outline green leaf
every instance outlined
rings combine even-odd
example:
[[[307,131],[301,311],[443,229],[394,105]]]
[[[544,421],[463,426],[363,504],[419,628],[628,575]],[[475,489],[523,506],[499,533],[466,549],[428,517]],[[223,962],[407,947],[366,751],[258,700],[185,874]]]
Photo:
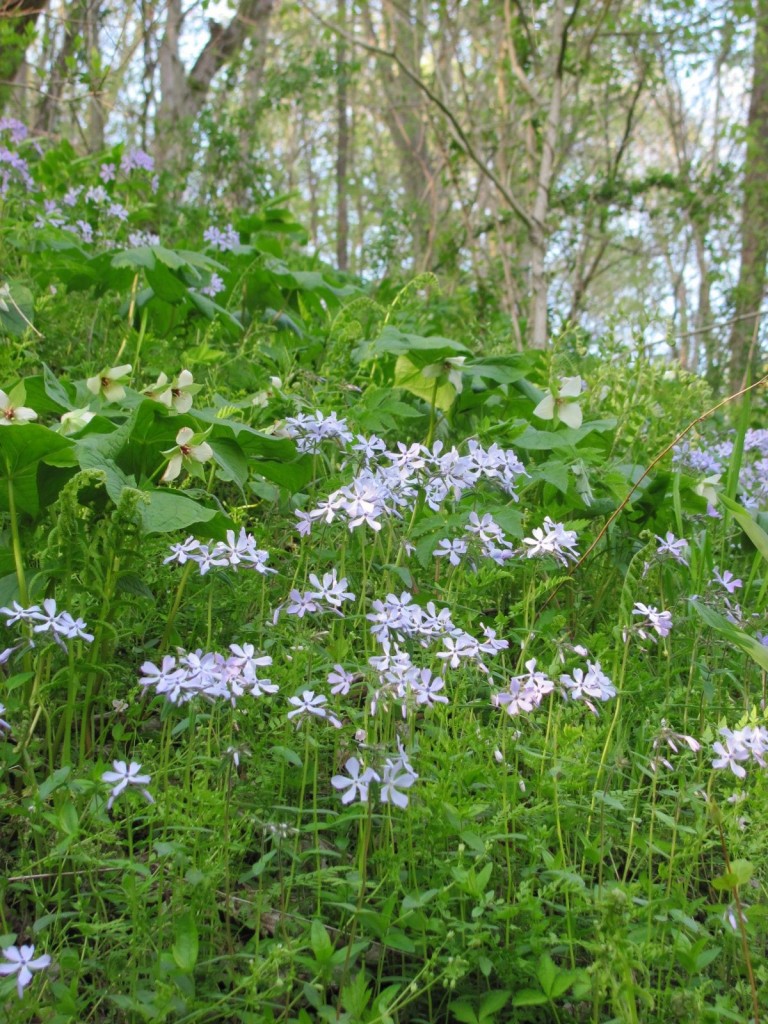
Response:
[[[159,534],[185,530],[205,524],[207,531],[212,537],[211,528],[216,526],[216,532],[223,536],[228,528],[232,528],[231,522],[221,513],[216,510],[208,508],[184,494],[171,490],[158,489],[141,492],[147,500],[140,506],[142,526],[145,532]]]
[[[157,297],[167,302],[174,304],[189,300],[189,292],[186,284],[174,273],[162,264],[158,264],[153,268],[145,271],[147,281]]]
[[[744,507],[724,495],[720,495],[719,500],[726,509],[730,512],[758,550],[764,560],[768,562],[768,535]]]
[[[0,286],[0,332],[17,337],[22,337],[34,321],[34,298],[29,289],[22,285],[12,281],[8,281]]]
[[[36,517],[40,509],[40,496],[37,477],[39,464],[72,446],[73,442],[38,424],[27,423],[0,427],[0,475],[4,475],[13,487],[13,494],[17,510]],[[7,483],[0,486],[0,510],[9,511]]]
[[[449,1004],[449,1008],[454,1018],[463,1024],[479,1024],[479,1019],[471,1003],[466,999],[453,1001]]]
[[[372,995],[371,989],[367,985],[365,968],[362,968],[349,984],[342,986],[340,996],[343,1009],[350,1014],[353,1020],[361,1020]]]
[[[109,262],[110,266],[116,269],[122,269],[126,268],[135,269],[152,269],[155,265],[155,258],[152,247],[142,246],[127,249],[114,254]]]
[[[56,770],[47,778],[40,785],[38,789],[38,796],[41,801],[45,800],[57,789],[64,784],[69,777],[72,770],[70,766],[65,766]]]
[[[768,648],[730,622],[723,616],[707,606],[692,600],[690,604],[705,623],[725,637],[734,645],[747,654],[763,669],[768,671]]]
[[[549,954],[543,953],[539,960],[536,973],[537,978],[544,992],[548,997],[551,996],[552,988],[558,969]]]
[[[506,1005],[512,993],[508,990],[496,990],[488,993],[484,996],[481,1002],[478,1015],[481,1022],[499,1012]]]
[[[712,880],[712,884],[715,889],[722,890],[730,890],[744,885],[748,883],[754,874],[754,865],[749,861],[741,859],[731,861],[730,867],[730,871]]]
[[[247,460],[239,444],[235,440],[224,437],[215,438],[209,437],[208,442],[213,452],[214,461],[224,472],[224,478],[236,483],[242,493],[248,479],[249,471]]]
[[[394,373],[394,385],[407,391],[424,400],[430,405],[434,402],[435,406],[445,412],[449,411],[455,400],[457,392],[455,388],[447,379],[433,378],[428,378],[423,375],[420,367],[414,364],[408,356],[402,354],[396,361]]]
[[[527,427],[523,432],[514,438],[513,447],[519,447],[530,450],[553,450],[574,447],[592,432],[603,432],[614,429],[616,425],[616,419],[594,420],[584,424],[577,429],[567,428],[555,431],[540,430],[531,426]]]
[[[561,493],[565,494],[568,490],[569,476],[569,467],[565,462],[550,459],[540,465],[537,465],[532,469],[531,474],[533,480],[541,479],[555,486]]]
[[[240,876],[239,881],[242,884],[252,879],[260,877],[273,858],[275,857],[278,851],[276,847],[266,853],[257,861],[244,873]]]
[[[72,801],[68,800],[59,808],[57,816],[60,829],[66,835],[73,838],[78,834],[79,828],[79,820],[77,811]]]
[[[420,369],[449,358],[462,355],[468,357],[472,355],[471,351],[459,342],[447,338],[436,336],[425,337],[418,335],[404,333],[394,326],[386,325],[377,339],[361,343],[357,353],[359,361],[370,361],[378,356],[387,354],[408,356],[411,363]]]
[[[530,364],[530,360],[525,353],[506,356],[493,356],[473,359],[465,364],[462,368],[462,372],[471,377],[490,380],[499,384],[513,383],[524,378]]]
[[[172,949],[173,958],[179,969],[186,973],[190,972],[194,969],[198,955],[198,933],[193,914],[189,909],[178,916],[175,925],[175,939]]]
[[[538,991],[530,989],[520,989],[513,997],[512,1004],[519,1007],[526,1006],[539,1006],[547,1004],[549,1001],[546,995]]]
[[[402,952],[411,953],[415,952],[416,947],[412,940],[404,933],[400,930],[396,928],[389,928],[383,938],[383,945]]]
[[[319,919],[315,918],[311,923],[310,934],[310,944],[316,960],[321,964],[329,961],[332,956],[334,951],[334,947],[329,934],[325,926]]]

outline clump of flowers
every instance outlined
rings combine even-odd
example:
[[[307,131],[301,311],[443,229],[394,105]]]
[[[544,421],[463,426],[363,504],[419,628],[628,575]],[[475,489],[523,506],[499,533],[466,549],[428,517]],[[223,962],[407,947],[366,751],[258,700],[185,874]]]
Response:
[[[402,743],[398,737],[398,754],[386,757],[380,772],[368,767],[361,771],[362,766],[358,757],[350,757],[345,763],[346,775],[334,775],[331,780],[331,785],[341,793],[342,804],[350,804],[357,800],[362,803],[368,803],[370,786],[374,783],[380,784],[379,796],[382,803],[390,803],[404,810],[408,805],[409,797],[407,792],[419,778],[410,762]]]
[[[42,606],[36,604],[25,608],[15,599],[10,606],[0,608],[0,615],[4,616],[6,627],[22,623],[30,623],[32,635],[50,634],[53,640],[66,651],[65,640],[80,639],[88,643],[93,642],[94,636],[87,632],[87,625],[81,617],[75,618],[67,611],[59,611],[55,599],[50,598],[43,601]],[[35,646],[33,637],[27,637],[22,643],[5,651],[0,656],[0,664],[14,652],[21,649],[28,649]]]
[[[569,562],[576,562],[579,556],[576,546],[578,542],[578,537],[575,531],[566,529],[562,523],[556,523],[548,516],[544,520],[543,527],[532,529],[532,536],[523,539],[524,550],[527,558],[547,556],[552,556],[563,565],[567,566]]]
[[[191,561],[198,564],[202,576],[212,568],[250,569],[264,575],[277,572],[266,564],[270,556],[268,552],[258,548],[256,539],[242,528],[236,538],[234,530],[227,530],[226,541],[219,541],[212,544],[203,543],[191,536],[183,542],[171,546],[171,553],[164,561],[165,565],[172,562],[182,564]]]
[[[654,632],[660,637],[665,638],[669,635],[672,629],[672,617],[670,611],[660,611],[654,606],[649,606],[636,601],[631,614],[643,617],[632,626],[633,630],[643,639],[650,639],[654,644],[656,640]],[[628,637],[630,630],[624,629],[624,641]]]
[[[160,373],[157,382],[144,390],[143,394],[180,414],[189,412],[193,403],[193,396],[200,391],[201,385],[195,384],[192,373],[186,369],[181,371],[171,382],[165,373]]]
[[[147,661],[141,667],[142,678],[138,681],[145,687],[151,687],[171,703],[181,705],[200,695],[210,701],[221,699],[229,701],[233,706],[244,696],[257,697],[278,692],[278,686],[262,675],[260,670],[273,664],[271,656],[258,654],[251,644],[230,644],[230,654],[226,657],[219,652],[185,651],[179,650],[176,655],[165,655],[159,665]]]
[[[748,724],[734,731],[724,726],[718,730],[723,742],[717,740],[713,745],[713,751],[717,755],[712,762],[713,769],[720,770],[727,768],[740,780],[746,777],[745,763],[751,760],[755,761],[760,767],[766,767],[765,756],[768,751],[768,729],[761,725]]]

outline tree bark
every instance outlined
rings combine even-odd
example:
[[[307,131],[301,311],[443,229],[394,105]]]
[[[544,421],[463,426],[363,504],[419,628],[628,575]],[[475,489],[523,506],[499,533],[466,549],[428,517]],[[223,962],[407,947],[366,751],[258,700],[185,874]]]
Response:
[[[336,253],[338,269],[346,272],[348,268],[348,243],[349,229],[348,206],[348,163],[350,144],[350,139],[348,109],[346,57],[346,42],[344,34],[339,34],[337,44],[337,138],[336,161],[336,196],[337,210]],[[347,0],[337,0],[337,12],[342,33],[346,32],[347,12]]]
[[[729,381],[732,391],[740,388],[750,373],[754,378],[759,369],[759,347],[757,343],[760,321],[759,312],[764,297],[766,282],[766,261],[768,257],[768,0],[757,0],[752,82],[747,127],[746,152],[742,198],[741,257],[738,283],[734,293],[734,318],[729,345],[730,354]]]
[[[179,37],[183,16],[181,0],[168,0],[165,32],[159,54],[161,91],[156,123],[156,158],[160,166],[171,167],[185,163],[185,145],[187,133],[204,104],[211,85],[217,73],[239,53],[244,43],[250,36],[265,33],[276,0],[241,0],[230,23],[225,27],[213,22],[209,22],[209,37],[189,73],[185,72],[179,53]]]
[[[39,15],[45,8],[47,0],[0,0],[0,22],[9,23],[16,38],[11,45],[6,44],[0,52],[0,114],[3,111],[12,93],[14,80],[24,61],[27,47],[30,41]]]

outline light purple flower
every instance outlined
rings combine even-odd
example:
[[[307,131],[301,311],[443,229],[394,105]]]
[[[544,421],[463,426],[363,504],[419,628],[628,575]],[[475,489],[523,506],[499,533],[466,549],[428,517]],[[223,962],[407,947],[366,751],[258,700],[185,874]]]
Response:
[[[729,594],[733,594],[735,591],[743,586],[743,581],[739,578],[735,578],[733,574],[727,569],[721,574],[718,567],[714,567],[712,581],[721,585]]]
[[[151,776],[141,773],[141,767],[140,763],[132,762],[128,766],[125,761],[114,760],[113,765],[113,770],[104,772],[101,777],[102,782],[113,784],[106,807],[110,810],[118,796],[130,786],[136,786],[140,787],[139,791],[150,804],[154,804],[154,799],[145,787],[151,780]]]
[[[289,702],[294,708],[286,714],[288,719],[297,719],[297,723],[303,716],[314,716],[326,720],[336,728],[341,728],[341,723],[325,706],[327,702],[327,697],[309,690],[304,690],[301,695],[289,698]]]
[[[687,555],[689,550],[688,540],[676,538],[672,532],[668,531],[663,539],[656,534],[657,546],[657,556],[661,558],[668,557],[688,567]]]
[[[408,794],[402,791],[410,788],[417,781],[418,777],[406,759],[401,756],[395,760],[388,758],[384,766],[382,784],[380,795],[382,803],[391,803],[402,809],[407,807],[409,799]]]
[[[14,945],[6,947],[2,952],[7,962],[0,964],[0,975],[9,976],[15,974],[18,997],[22,999],[24,990],[32,981],[33,973],[47,968],[51,963],[51,957],[47,954],[34,958],[35,945],[23,945],[19,947]]]
[[[362,803],[368,802],[369,788],[371,782],[381,782],[380,777],[372,768],[367,768],[361,773],[361,764],[355,756],[346,760],[344,767],[349,776],[335,775],[331,778],[331,785],[342,793],[341,802],[346,805],[352,803],[356,798]]]

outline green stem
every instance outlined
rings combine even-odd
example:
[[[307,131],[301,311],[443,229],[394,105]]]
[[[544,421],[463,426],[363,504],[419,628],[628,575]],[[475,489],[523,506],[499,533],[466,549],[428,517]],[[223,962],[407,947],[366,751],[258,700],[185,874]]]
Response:
[[[8,501],[13,553],[18,586],[20,602],[25,608],[28,604],[28,593],[24,569],[15,498],[11,469],[6,458],[6,469],[8,484]]]

